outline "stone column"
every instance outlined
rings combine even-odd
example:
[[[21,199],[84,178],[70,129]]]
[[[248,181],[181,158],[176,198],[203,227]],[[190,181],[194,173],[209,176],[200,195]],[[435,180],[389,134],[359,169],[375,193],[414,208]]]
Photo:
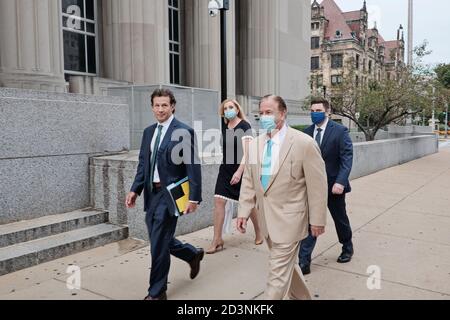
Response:
[[[0,86],[63,92],[67,91],[64,78],[63,61],[62,31],[60,18],[61,10],[61,2],[57,0],[0,0]]]
[[[185,0],[185,19],[186,77],[186,84],[191,87],[206,88],[220,91],[221,87],[220,32],[220,16],[214,17],[210,17],[208,13],[208,4],[209,0]],[[235,97],[235,0],[230,0],[230,9],[227,13],[227,75],[228,97]]]
[[[151,84],[170,83],[169,69],[168,10],[168,0],[103,0],[103,34],[104,42],[103,53],[104,77],[115,80],[131,82],[137,84]]]
[[[309,95],[308,89],[310,57],[310,5],[307,1],[285,0],[240,0],[240,31],[241,39],[240,43],[241,57],[240,65],[241,79],[241,90],[244,95],[260,97],[269,94],[277,94],[288,100],[298,101]]]

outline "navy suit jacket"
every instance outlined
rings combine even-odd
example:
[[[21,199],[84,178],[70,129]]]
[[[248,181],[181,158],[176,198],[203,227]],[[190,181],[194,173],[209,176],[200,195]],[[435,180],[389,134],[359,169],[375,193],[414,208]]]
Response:
[[[164,193],[163,198],[171,215],[175,212],[174,204],[166,187],[187,177],[189,178],[190,188],[189,201],[202,202],[201,193],[201,166],[198,153],[195,134],[193,129],[174,118],[166,133],[158,151],[157,160],[157,165],[162,187]],[[140,194],[144,191],[144,209],[147,213],[149,209],[153,194],[149,191],[151,150],[151,142],[157,127],[157,123],[144,130],[139,158],[139,162],[135,179],[130,191]]]
[[[353,145],[347,128],[329,119],[325,132],[320,149],[325,163],[330,194],[332,188],[335,183],[339,183],[345,187],[345,193],[351,192],[351,187],[349,181],[349,177],[351,172],[353,161]],[[312,137],[314,137],[315,124],[305,129],[304,132]]]

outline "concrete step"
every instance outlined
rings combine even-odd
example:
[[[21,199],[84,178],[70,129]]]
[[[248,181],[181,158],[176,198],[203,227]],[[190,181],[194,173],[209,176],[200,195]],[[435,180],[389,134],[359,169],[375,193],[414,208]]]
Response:
[[[44,217],[32,220],[18,222],[4,225],[0,225],[0,248],[9,246],[20,243],[34,240],[70,231],[90,226],[108,222],[108,212],[88,208],[67,213],[49,216]]]
[[[42,263],[53,260],[79,252],[108,244],[117,241],[122,240],[128,237],[128,227],[123,227],[105,223],[87,227],[42,238],[5,247],[0,248],[0,276],[9,273],[23,269]]]

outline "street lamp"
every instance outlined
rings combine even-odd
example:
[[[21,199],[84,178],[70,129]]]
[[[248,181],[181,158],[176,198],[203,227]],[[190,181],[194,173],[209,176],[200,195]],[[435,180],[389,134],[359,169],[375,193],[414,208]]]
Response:
[[[229,9],[229,0],[210,0],[208,6],[209,15],[212,17],[216,17],[220,13],[220,25],[221,59],[221,102],[225,101],[228,97],[227,92],[227,64],[226,27],[226,13]]]

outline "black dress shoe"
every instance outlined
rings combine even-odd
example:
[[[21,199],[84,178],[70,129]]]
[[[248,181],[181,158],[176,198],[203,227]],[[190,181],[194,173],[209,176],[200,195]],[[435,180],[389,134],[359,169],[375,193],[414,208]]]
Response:
[[[200,263],[203,259],[204,255],[204,251],[203,249],[199,249],[196,255],[192,261],[190,263],[189,261],[190,268],[191,266],[190,277],[191,279],[195,279],[199,273],[200,269]]]
[[[303,274],[303,275],[307,275],[311,273],[310,269],[310,265],[300,265],[301,270]]]
[[[165,291],[164,293],[163,293],[157,297],[152,297],[149,295],[143,299],[146,301],[152,301],[163,300],[167,300],[167,295]]]
[[[351,261],[353,254],[354,253],[348,252],[342,252],[340,256],[338,257],[337,262],[340,263],[347,263]]]

